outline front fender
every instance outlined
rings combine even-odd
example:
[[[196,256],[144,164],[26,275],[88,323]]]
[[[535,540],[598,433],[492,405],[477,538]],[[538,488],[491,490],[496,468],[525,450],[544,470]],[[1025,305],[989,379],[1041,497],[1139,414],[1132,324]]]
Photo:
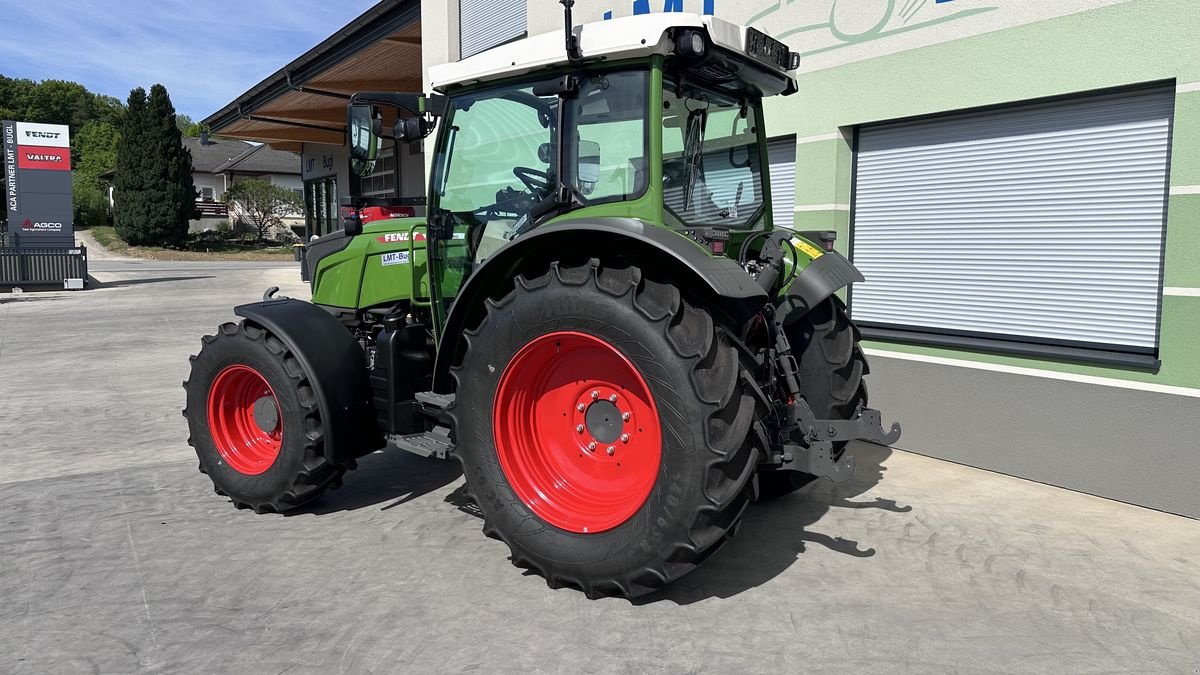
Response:
[[[484,299],[504,295],[511,287],[516,276],[527,271],[540,271],[553,260],[618,256],[647,270],[662,272],[688,294],[702,296],[736,323],[746,321],[768,302],[768,295],[733,259],[711,256],[704,247],[676,232],[635,219],[615,217],[568,221],[544,226],[505,245],[473,273],[462,287],[449,313],[438,350],[434,376],[434,391],[450,394],[451,380],[449,373],[462,354],[461,334],[482,316]]]
[[[360,457],[384,446],[385,442],[377,430],[365,357],[362,349],[347,329],[329,313],[313,304],[292,299],[279,299],[235,307],[235,314],[265,329],[284,343],[303,368],[311,384],[321,414],[324,454],[331,462],[340,463]]]

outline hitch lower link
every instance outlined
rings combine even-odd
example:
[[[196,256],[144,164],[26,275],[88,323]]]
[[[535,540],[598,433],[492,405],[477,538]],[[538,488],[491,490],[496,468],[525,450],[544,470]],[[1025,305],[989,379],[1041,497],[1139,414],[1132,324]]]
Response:
[[[902,433],[899,423],[893,423],[888,431],[883,430],[881,414],[878,410],[860,407],[851,420],[818,420],[805,400],[801,398],[787,407],[789,437],[798,438],[802,444],[784,443],[782,449],[783,469],[799,471],[821,477],[827,477],[836,483],[846,482],[854,476],[855,464],[853,456],[844,452],[835,457],[833,443],[842,441],[862,440],[886,446],[895,443]]]

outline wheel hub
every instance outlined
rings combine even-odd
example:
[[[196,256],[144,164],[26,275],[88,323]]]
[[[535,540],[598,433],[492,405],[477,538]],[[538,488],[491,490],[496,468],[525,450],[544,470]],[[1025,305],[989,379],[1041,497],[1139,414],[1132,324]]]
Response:
[[[267,471],[278,458],[282,445],[282,429],[279,403],[269,383],[255,368],[244,364],[229,365],[218,373],[210,386],[207,409],[209,431],[217,452],[229,467],[244,475],[258,475]]]
[[[661,434],[652,392],[633,364],[617,348],[591,335],[564,331],[541,336],[522,348],[505,369],[497,391],[493,413],[493,431],[500,464],[514,491],[538,516],[558,528],[581,533],[596,533],[621,525],[641,508],[657,480],[661,457]]]
[[[573,419],[577,433],[581,436],[586,447],[594,442],[597,446],[627,443],[632,439],[632,434],[628,433],[626,427],[632,420],[631,402],[623,399],[617,391],[599,381],[583,381],[584,389],[575,406],[575,415]],[[626,409],[621,408],[622,403]]]
[[[262,396],[254,403],[253,410],[253,417],[256,424],[261,430],[269,434],[275,432],[278,427],[279,421],[279,413],[276,402],[272,396]]]

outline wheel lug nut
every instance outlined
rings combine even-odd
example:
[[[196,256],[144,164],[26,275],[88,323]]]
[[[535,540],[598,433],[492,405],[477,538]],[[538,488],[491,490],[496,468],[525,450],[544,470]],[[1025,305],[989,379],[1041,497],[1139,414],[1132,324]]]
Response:
[[[584,431],[584,425],[581,424],[576,426],[576,432],[582,434]]]
[[[588,450],[593,451],[595,450],[597,446],[597,442],[590,442],[587,447]]]
[[[617,394],[613,394],[609,396],[609,401],[615,403],[618,399]]]
[[[630,412],[626,412],[622,414],[622,420],[625,421],[629,421],[631,417],[631,413]]]
[[[577,406],[577,410],[580,412],[584,412],[586,408],[585,404],[581,403],[580,402]]]
[[[608,446],[606,451],[609,456],[613,456],[615,453],[615,447],[613,446]]]
[[[622,434],[621,439],[622,443],[628,443],[630,439],[630,435],[628,434]]]
[[[591,398],[594,400],[599,398],[599,392],[594,390],[591,394]]]

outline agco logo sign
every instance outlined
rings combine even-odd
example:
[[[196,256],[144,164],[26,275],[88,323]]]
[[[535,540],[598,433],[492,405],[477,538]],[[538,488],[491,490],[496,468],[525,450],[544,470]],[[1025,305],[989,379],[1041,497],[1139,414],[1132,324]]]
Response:
[[[26,219],[22,225],[22,230],[27,231],[42,231],[57,232],[62,231],[64,224],[60,222],[35,222],[30,219]]]

